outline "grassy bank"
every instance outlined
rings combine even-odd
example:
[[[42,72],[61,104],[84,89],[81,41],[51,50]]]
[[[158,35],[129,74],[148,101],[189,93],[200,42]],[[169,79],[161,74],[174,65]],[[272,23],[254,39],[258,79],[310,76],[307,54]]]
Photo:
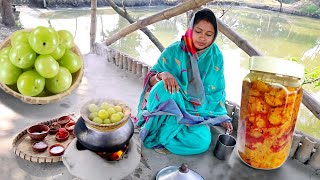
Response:
[[[310,17],[320,19],[320,4],[319,0],[283,0],[282,8],[282,12],[284,13],[302,16]],[[280,12],[280,3],[276,0],[249,0],[231,1],[219,0],[212,3],[213,4],[226,5],[243,6],[247,6],[253,8],[268,10]]]

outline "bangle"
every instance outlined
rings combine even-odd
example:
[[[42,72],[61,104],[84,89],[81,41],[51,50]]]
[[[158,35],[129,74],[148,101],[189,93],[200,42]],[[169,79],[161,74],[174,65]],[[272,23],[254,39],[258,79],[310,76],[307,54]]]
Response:
[[[155,78],[157,81],[158,82],[162,79],[158,78],[159,73],[160,72],[156,73]]]

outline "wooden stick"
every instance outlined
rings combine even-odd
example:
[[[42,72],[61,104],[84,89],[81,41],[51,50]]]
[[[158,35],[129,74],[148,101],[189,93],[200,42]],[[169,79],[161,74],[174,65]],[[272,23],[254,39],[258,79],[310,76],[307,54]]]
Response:
[[[91,0],[91,18],[90,35],[90,52],[93,53],[94,51],[94,46],[96,34],[96,30],[97,24],[96,25],[97,20],[96,16],[97,10],[97,0]]]
[[[121,30],[110,37],[105,42],[107,46],[113,43],[131,33],[137,30],[147,26],[154,23],[158,22],[164,19],[169,19],[172,17],[179,15],[195,8],[201,7],[203,5],[207,3],[213,1],[211,0],[190,0],[188,1],[180,4],[172,8],[167,9],[156,14],[140,20],[122,29]]]
[[[120,15],[129,21],[130,25],[131,24],[137,21],[136,20],[130,16],[127,12],[120,9],[113,1],[114,0],[106,0],[113,9]],[[147,27],[143,27],[145,28],[141,28],[140,30],[145,33],[148,37],[160,51],[161,53],[164,49],[164,48],[162,44],[160,42]]]

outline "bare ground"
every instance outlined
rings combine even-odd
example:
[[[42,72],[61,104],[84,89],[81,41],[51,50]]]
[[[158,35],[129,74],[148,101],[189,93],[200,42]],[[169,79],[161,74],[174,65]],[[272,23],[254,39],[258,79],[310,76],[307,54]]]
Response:
[[[11,27],[10,27],[3,25],[5,24],[0,23],[0,42],[2,42],[5,38],[9,36],[14,32],[19,29],[22,29],[18,27],[17,26]]]

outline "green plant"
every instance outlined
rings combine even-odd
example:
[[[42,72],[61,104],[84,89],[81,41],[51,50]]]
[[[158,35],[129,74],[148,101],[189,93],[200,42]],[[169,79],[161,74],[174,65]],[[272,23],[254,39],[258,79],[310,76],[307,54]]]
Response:
[[[320,87],[320,67],[316,67],[311,70],[305,69],[305,75],[303,85],[308,84],[312,84],[316,87]],[[296,57],[292,57],[290,58],[289,59],[289,60],[294,61],[299,63],[300,59]]]
[[[309,14],[315,15],[320,13],[320,9],[317,5],[313,4],[306,4],[300,7],[300,11],[304,13]]]
[[[320,87],[320,67],[316,67],[310,71],[306,70],[305,71],[305,80],[303,84],[312,84],[316,86],[314,87]]]

